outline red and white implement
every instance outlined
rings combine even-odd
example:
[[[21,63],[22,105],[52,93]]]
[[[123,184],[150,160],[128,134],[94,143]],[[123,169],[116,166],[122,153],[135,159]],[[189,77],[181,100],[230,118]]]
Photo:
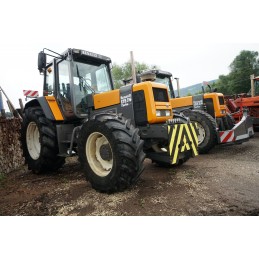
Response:
[[[235,141],[234,131],[232,130],[228,130],[230,131],[220,131],[219,134],[220,138],[220,142],[223,143],[231,142]]]
[[[241,120],[237,123],[235,125],[231,130],[223,131],[219,131],[218,134],[218,139],[220,144],[229,143],[240,143],[246,141],[254,135],[252,120],[250,116],[248,115],[246,110],[244,110],[243,116]]]

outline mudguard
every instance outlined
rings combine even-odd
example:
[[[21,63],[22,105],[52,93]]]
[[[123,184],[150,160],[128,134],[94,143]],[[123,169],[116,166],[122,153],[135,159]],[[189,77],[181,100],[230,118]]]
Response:
[[[242,118],[231,130],[223,131],[219,131],[218,134],[218,143],[221,144],[233,143],[233,144],[237,143],[241,143],[250,140],[248,139],[254,136],[253,123],[252,119],[248,114],[246,110],[245,111],[244,109]]]

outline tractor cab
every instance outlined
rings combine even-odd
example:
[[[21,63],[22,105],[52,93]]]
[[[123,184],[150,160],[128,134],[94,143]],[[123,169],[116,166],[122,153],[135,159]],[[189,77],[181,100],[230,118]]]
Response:
[[[152,80],[158,83],[160,83],[166,85],[168,88],[168,90],[170,98],[175,98],[175,95],[172,82],[172,75],[170,72],[154,69],[145,71],[140,75],[141,81],[150,80]]]
[[[47,54],[43,51],[39,53],[38,60],[38,69],[44,76],[44,81],[43,92],[44,96],[54,96],[56,99],[63,113],[63,115],[66,119],[78,117],[78,118],[82,118],[86,117],[88,113],[87,109],[88,105],[86,104],[92,100],[92,95],[113,90],[113,84],[110,70],[111,64],[111,59],[107,57],[87,51],[76,49],[69,49],[61,54],[56,53],[47,49]],[[54,57],[54,58],[50,63],[46,63],[46,55]]]

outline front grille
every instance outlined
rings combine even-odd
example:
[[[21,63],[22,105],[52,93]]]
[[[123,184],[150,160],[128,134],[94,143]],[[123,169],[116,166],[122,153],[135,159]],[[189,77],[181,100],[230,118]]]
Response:
[[[133,98],[134,116],[136,125],[140,126],[145,125],[146,125],[148,121],[147,116],[147,111],[146,106],[145,95],[143,90],[141,90],[133,92],[132,96]]]
[[[169,102],[168,93],[169,92],[165,89],[157,88],[153,88],[153,90],[154,100],[158,102]]]
[[[217,97],[219,98],[219,101],[220,105],[224,105],[225,104],[224,99],[222,96]]]

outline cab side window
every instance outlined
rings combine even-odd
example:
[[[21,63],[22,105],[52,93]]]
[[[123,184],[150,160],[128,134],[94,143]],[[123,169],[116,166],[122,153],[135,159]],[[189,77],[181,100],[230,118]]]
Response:
[[[110,90],[111,88],[110,82],[108,77],[107,79],[108,72],[107,74],[107,67],[103,66],[101,66],[96,70],[95,74],[97,87],[96,85],[95,89],[96,91],[101,92],[105,92]]]
[[[59,90],[58,88],[59,96],[65,111],[72,111],[71,98],[70,84],[69,77],[69,68],[68,66],[69,62],[65,60],[62,60],[58,65],[58,70],[59,80],[58,84]]]

